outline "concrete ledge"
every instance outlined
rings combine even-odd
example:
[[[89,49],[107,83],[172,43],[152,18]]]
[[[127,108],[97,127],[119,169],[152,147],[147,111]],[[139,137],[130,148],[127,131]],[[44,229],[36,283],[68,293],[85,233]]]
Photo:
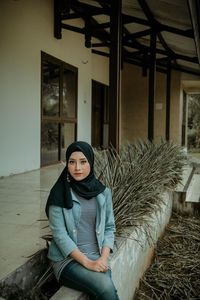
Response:
[[[179,213],[187,215],[200,215],[200,174],[196,174],[195,171],[195,167],[185,166],[184,171],[182,177],[182,183],[178,185],[179,186],[175,189],[173,203],[173,210]]]
[[[116,240],[115,250],[111,259],[111,263],[113,279],[119,294],[120,300],[132,300],[140,279],[151,262],[154,251],[154,244],[163,232],[165,227],[168,223],[172,212],[172,200],[173,196],[171,192],[166,192],[162,194],[163,200],[159,211],[152,215],[147,224],[152,240],[150,244],[148,237],[145,233],[145,228],[141,227],[138,231],[133,227],[129,228],[125,233]],[[61,287],[54,296],[49,299],[54,300],[85,300],[89,298],[83,293],[65,287]]]
[[[85,294],[82,292],[74,290],[69,288],[63,287],[61,287],[54,296],[49,299],[54,300],[89,300],[89,297]]]
[[[34,285],[36,284],[38,280],[46,270],[49,263],[47,257],[47,249],[42,249],[44,250],[40,251],[31,258],[24,264],[19,267],[14,271],[2,279],[0,281],[0,297],[4,297],[1,299],[26,299],[30,299],[30,294]]]
[[[194,202],[199,203],[200,201],[200,174],[194,174],[189,185],[186,197],[186,203],[187,201],[190,202]]]
[[[181,181],[177,186],[175,190],[177,192],[186,192],[190,181],[194,171],[194,168],[188,165],[185,165],[183,169],[182,179]]]

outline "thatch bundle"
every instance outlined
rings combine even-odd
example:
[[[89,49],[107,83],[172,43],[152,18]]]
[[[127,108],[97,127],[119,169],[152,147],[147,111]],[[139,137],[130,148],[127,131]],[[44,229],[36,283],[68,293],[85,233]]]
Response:
[[[173,189],[180,180],[182,172],[182,168],[185,162],[185,157],[181,154],[180,147],[172,143],[162,141],[158,144],[154,144],[150,142],[139,141],[133,144],[128,143],[121,147],[119,154],[112,148],[108,150],[95,151],[96,165],[97,175],[105,184],[111,188],[113,195],[113,203],[116,223],[117,231],[121,231],[124,227],[132,225],[133,226],[143,225],[147,219],[154,211],[159,209],[162,200],[161,195],[164,189]]]
[[[158,242],[154,261],[141,281],[141,285],[134,299],[141,300],[148,300],[153,299],[158,300],[178,300],[176,299],[195,300],[200,299],[200,218],[181,216],[174,214],[173,215],[163,237]]]

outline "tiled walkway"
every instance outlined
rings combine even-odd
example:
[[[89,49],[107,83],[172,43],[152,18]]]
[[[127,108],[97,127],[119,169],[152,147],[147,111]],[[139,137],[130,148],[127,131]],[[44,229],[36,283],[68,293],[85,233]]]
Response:
[[[6,177],[0,179],[0,279],[1,279],[13,271],[27,260],[28,256],[33,254],[41,248],[45,247],[45,243],[41,237],[47,230],[43,228],[48,223],[44,221],[38,221],[41,219],[46,219],[44,209],[47,197],[50,189],[53,184],[62,170],[64,165],[58,164],[60,165],[51,166],[22,174]]]

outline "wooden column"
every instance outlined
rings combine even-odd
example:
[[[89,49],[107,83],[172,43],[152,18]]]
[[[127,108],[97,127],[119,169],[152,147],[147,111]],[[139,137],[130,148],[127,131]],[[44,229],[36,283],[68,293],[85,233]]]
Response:
[[[156,33],[152,33],[151,35],[150,44],[150,58],[149,77],[149,92],[148,111],[148,139],[151,141],[153,141],[154,137],[154,104],[155,92],[156,72]]]
[[[166,140],[169,141],[170,137],[170,105],[171,99],[170,95],[171,89],[171,61],[168,61],[167,67],[166,86]]]
[[[68,14],[70,10],[70,0],[54,0],[54,37],[58,39],[61,39],[62,37],[62,26],[61,21],[62,23],[62,18],[61,16],[63,13]]]
[[[120,97],[121,91],[120,87],[121,75],[121,50],[122,44],[121,16],[122,0],[111,0],[110,26],[111,41],[110,48],[109,72],[109,87],[110,85],[109,92],[109,143],[114,146],[118,150],[119,148],[119,125],[120,103]]]

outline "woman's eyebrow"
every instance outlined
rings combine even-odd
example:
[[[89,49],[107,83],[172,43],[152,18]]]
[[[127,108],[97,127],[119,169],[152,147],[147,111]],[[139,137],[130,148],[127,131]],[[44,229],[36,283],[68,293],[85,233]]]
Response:
[[[84,160],[88,160],[85,158],[81,158],[77,159],[73,158],[70,158],[69,161]]]

